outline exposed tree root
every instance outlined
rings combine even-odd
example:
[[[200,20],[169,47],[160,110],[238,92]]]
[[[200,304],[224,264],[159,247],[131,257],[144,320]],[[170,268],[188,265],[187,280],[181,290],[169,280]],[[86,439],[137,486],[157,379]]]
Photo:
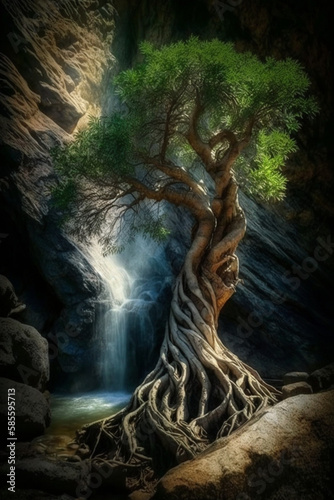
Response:
[[[189,275],[185,266],[176,283],[168,322],[159,360],[155,368],[135,391],[127,407],[113,416],[85,427],[79,438],[90,446],[92,459],[102,456],[115,464],[125,464],[130,468],[138,469],[137,477],[144,483],[145,470],[152,468],[159,474],[171,466],[193,457],[217,438],[226,436],[251,419],[253,415],[265,406],[276,402],[277,391],[262,380],[257,372],[242,362],[225,347],[217,336],[216,326],[218,310],[203,295],[210,297],[214,293],[209,281],[204,279],[201,289],[191,270]],[[203,286],[207,291],[202,294]]]
[[[124,464],[131,473],[133,484],[142,485],[153,469],[157,478],[169,468],[193,457],[218,438],[229,435],[236,429],[247,422],[266,405],[276,403],[279,392],[264,382],[256,371],[244,363],[224,346],[217,335],[218,320],[221,309],[234,292],[238,281],[238,260],[235,251],[245,232],[246,224],[244,214],[238,203],[237,191],[232,175],[222,179],[221,189],[225,192],[224,199],[216,197],[213,211],[209,208],[204,210],[198,221],[197,229],[182,270],[176,281],[168,320],[158,362],[155,368],[136,389],[127,407],[112,417],[89,425],[81,432],[80,439],[90,446],[92,460],[104,458],[115,465]]]

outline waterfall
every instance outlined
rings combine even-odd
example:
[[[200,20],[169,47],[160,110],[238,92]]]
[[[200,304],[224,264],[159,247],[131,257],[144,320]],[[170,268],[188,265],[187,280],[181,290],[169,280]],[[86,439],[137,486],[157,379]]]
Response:
[[[100,356],[99,367],[101,388],[108,391],[119,392],[125,391],[137,385],[141,378],[152,368],[158,354],[158,348],[160,344],[171,294],[172,272],[168,265],[164,253],[164,249],[153,243],[138,237],[135,243],[122,254],[118,255],[103,256],[100,245],[94,241],[86,250],[92,264],[101,277],[105,285],[104,292],[101,302],[101,312],[97,322],[98,341],[100,345]]]
[[[99,273],[104,283],[105,291],[101,301],[102,305],[100,316],[97,326],[98,328],[100,347],[100,371],[102,388],[114,391],[122,391],[125,389],[126,365],[126,346],[127,316],[126,311],[123,307],[129,297],[132,284],[132,280],[130,274],[119,264],[117,256],[112,255],[104,257],[100,246],[97,242],[93,242],[87,250],[91,259],[93,266]]]

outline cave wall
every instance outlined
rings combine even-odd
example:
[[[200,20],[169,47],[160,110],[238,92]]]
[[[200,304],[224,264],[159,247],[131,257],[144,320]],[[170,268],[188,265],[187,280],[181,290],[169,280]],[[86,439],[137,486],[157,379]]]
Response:
[[[314,369],[331,358],[332,320],[328,298],[333,281],[333,261],[331,252],[325,260],[310,263],[320,239],[329,241],[333,212],[333,171],[329,160],[332,125],[332,95],[329,9],[326,2],[244,0],[230,4],[213,0],[177,1],[117,0],[113,3],[101,0],[33,0],[1,0],[1,43],[0,148],[1,162],[0,181],[1,223],[0,272],[10,276],[23,299],[34,304],[34,312],[27,320],[38,325],[49,340],[54,380],[67,382],[75,391],[87,387],[87,380],[94,381],[98,333],[94,328],[103,283],[87,259],[59,227],[57,214],[49,205],[50,187],[56,183],[48,149],[61,141],[67,141],[77,129],[86,125],[89,115],[104,113],[112,107],[113,99],[107,89],[112,77],[119,68],[126,68],[139,59],[138,43],[145,38],[159,44],[186,38],[192,33],[204,39],[214,37],[233,41],[239,50],[252,50],[261,56],[294,57],[300,60],[310,75],[313,89],[320,101],[321,113],[312,124],[306,123],[298,137],[299,153],[287,164],[286,173],[290,181],[289,193],[285,201],[273,207],[257,204],[243,195],[241,199],[248,221],[248,233],[239,250],[242,284],[223,312],[220,327],[224,340],[233,350],[267,377],[278,378],[289,369]],[[166,253],[176,273],[188,244],[180,211],[171,213],[173,239],[167,244]],[[282,292],[284,300],[274,304],[272,292]],[[298,273],[304,273],[297,286]]]

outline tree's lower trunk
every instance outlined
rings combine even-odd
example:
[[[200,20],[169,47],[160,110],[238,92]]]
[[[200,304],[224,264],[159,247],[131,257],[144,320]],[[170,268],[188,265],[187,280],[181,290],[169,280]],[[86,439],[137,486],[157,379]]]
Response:
[[[249,420],[256,412],[267,404],[275,402],[275,391],[262,380],[257,372],[242,362],[223,345],[217,334],[215,307],[205,298],[213,295],[213,288],[209,280],[205,276],[201,278],[202,284],[195,284],[193,275],[190,284],[184,267],[176,281],[169,318],[159,360],[155,368],[135,391],[128,406],[116,415],[87,427],[81,439],[90,445],[93,456],[101,453],[117,461],[133,463],[148,462],[154,457],[156,466],[162,456],[171,466],[194,456],[216,438],[230,434],[233,430]],[[200,289],[206,288],[206,295]]]

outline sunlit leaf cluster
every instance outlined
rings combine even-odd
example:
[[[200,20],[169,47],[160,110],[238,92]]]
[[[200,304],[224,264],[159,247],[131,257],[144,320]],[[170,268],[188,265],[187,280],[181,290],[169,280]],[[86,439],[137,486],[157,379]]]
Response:
[[[271,200],[281,200],[285,195],[287,180],[283,174],[282,170],[290,154],[297,150],[295,141],[286,133],[276,130],[269,132],[260,130],[254,142],[253,148],[250,152],[240,157],[236,163],[235,171],[241,185],[247,193],[264,201]]]

